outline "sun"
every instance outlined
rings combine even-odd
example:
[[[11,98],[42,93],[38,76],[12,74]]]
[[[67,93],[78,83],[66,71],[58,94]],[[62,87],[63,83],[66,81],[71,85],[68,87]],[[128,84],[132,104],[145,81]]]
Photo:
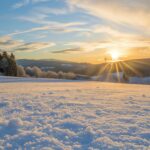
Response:
[[[119,53],[115,52],[114,52],[111,54],[112,60],[118,60],[119,58]]]
[[[113,61],[115,61],[119,60],[120,57],[120,53],[116,51],[110,51],[109,53]]]

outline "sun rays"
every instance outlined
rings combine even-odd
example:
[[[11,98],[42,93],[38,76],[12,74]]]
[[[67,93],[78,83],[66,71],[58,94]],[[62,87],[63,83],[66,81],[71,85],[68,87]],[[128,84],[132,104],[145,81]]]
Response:
[[[137,61],[139,60],[135,61],[134,60],[131,64],[129,61],[121,61],[117,60],[119,61],[111,61],[107,62],[101,66],[99,72],[98,71],[98,76],[102,76],[105,81],[108,81],[112,79],[115,74],[115,80],[116,78],[117,82],[121,82],[123,80],[124,76],[129,77],[135,76],[142,77],[143,75],[143,71],[140,69],[143,69],[143,67],[138,67],[141,65],[145,65],[150,66],[150,64],[145,62]]]

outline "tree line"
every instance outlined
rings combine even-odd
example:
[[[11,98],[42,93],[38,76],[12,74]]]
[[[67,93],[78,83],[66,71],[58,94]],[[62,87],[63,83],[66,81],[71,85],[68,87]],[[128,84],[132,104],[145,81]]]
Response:
[[[29,77],[44,78],[49,78],[64,79],[76,79],[77,75],[71,72],[66,73],[61,71],[57,72],[51,71],[44,71],[40,68],[36,66],[30,67],[30,66],[25,68],[22,66],[18,65],[17,68],[17,76],[20,77]]]
[[[0,75],[8,76],[23,77],[28,77],[45,78],[51,78],[68,79],[74,79],[76,78],[76,74],[75,74],[71,72],[66,73],[61,71],[57,72],[51,71],[44,71],[40,68],[36,66],[30,67],[23,68],[25,67],[18,65],[17,65],[14,54],[13,53],[9,54],[6,52],[0,52]]]

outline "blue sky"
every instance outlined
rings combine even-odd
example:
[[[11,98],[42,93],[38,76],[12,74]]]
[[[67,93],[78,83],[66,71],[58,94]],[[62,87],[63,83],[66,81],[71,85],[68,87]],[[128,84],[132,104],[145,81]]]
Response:
[[[0,49],[9,51],[10,52],[14,52],[17,58],[38,59],[60,59],[72,61],[82,62],[99,63],[103,61],[105,56],[106,57],[110,58],[112,53],[118,53],[121,59],[141,58],[150,56],[150,9],[149,11],[150,4],[150,0],[138,0],[134,1],[124,0],[81,0],[20,0],[2,0],[0,3]]]

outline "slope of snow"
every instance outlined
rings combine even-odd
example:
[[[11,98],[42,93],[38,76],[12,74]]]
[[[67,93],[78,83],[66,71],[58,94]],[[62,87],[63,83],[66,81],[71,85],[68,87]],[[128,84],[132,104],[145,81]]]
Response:
[[[120,72],[116,73],[110,73],[106,75],[93,76],[92,79],[94,81],[110,82],[125,82],[123,78],[123,72]]]
[[[138,77],[130,77],[129,79],[129,83],[140,84],[150,84],[150,77],[144,77],[142,78]]]
[[[133,77],[129,77],[128,79],[130,80],[126,81],[124,80],[123,76],[123,72],[120,72],[116,73],[111,73],[107,75],[93,76],[91,79],[94,81],[110,82],[116,82],[116,83],[118,82],[123,83],[127,82],[125,83],[136,84],[150,84],[150,77],[135,77],[137,76]]]
[[[28,77],[30,78],[24,77],[12,77],[4,76],[0,76],[0,83],[16,82],[69,82],[69,80],[63,79],[57,79],[43,78],[32,78]]]
[[[111,149],[115,150],[124,149],[146,150],[150,148],[150,86],[144,85],[112,84],[114,83],[86,82],[63,82],[65,81],[55,82],[37,82],[31,83],[24,80],[18,83],[18,79],[9,79],[9,83],[0,83],[0,149],[12,150],[17,149],[39,149],[45,150],[50,149],[63,150],[69,150],[73,149],[76,150]]]

